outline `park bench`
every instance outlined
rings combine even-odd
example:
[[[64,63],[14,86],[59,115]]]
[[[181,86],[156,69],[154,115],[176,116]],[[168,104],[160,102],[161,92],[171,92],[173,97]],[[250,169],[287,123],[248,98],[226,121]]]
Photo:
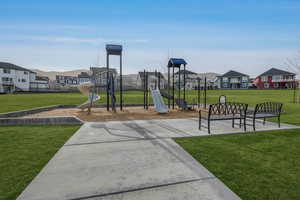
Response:
[[[244,131],[246,131],[246,114],[248,106],[248,104],[242,103],[231,102],[227,102],[225,103],[221,103],[213,104],[209,105],[209,106],[208,110],[204,110],[200,109],[199,112],[199,130],[201,130],[202,124],[202,119],[208,120],[207,121],[207,125],[208,133],[210,134],[211,121],[226,120],[232,120],[232,127],[234,128],[236,118],[238,121],[239,119],[239,125],[241,129],[242,123],[242,119],[243,121]],[[206,112],[207,114],[206,116],[202,116],[202,112]]]
[[[256,119],[264,119],[263,123],[265,126],[266,118],[272,118],[277,117],[278,119],[278,127],[280,127],[280,117],[282,110],[282,108],[283,104],[274,102],[265,102],[263,103],[257,104],[254,110],[248,110],[245,117],[248,118],[252,119],[253,120],[252,124],[254,132],[256,129],[255,125]]]

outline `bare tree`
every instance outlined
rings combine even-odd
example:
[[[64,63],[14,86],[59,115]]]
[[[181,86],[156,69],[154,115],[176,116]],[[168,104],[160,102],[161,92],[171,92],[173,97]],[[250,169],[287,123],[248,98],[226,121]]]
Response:
[[[299,50],[295,56],[291,58],[287,58],[285,63],[289,69],[295,73],[297,77],[298,76],[300,75],[300,52]],[[299,81],[297,85],[295,81],[294,87],[298,87],[299,88],[298,95],[295,94],[294,101],[298,103],[300,103],[300,90],[299,83],[300,83]],[[296,90],[295,91],[296,93]]]
[[[287,58],[286,60],[286,64],[290,70],[291,70],[297,74],[298,76],[300,73],[300,52],[299,50],[295,56],[291,58]]]

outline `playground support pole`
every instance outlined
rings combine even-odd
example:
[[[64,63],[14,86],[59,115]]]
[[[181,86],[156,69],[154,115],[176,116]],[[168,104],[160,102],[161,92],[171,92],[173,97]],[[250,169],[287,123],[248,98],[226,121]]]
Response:
[[[168,107],[170,110],[170,69],[168,66]]]
[[[200,106],[200,78],[198,78],[198,89],[197,87],[198,91],[198,109]]]
[[[207,99],[207,79],[205,76],[204,90],[204,107],[206,108],[207,101],[206,97]]]
[[[155,89],[157,89],[157,70],[155,70]]]
[[[186,66],[184,63],[184,76],[183,77],[184,81],[183,79],[184,83],[184,98],[183,96],[185,102],[186,100]]]
[[[122,112],[123,108],[123,89],[122,86],[123,88],[122,79],[122,52],[120,55],[120,109]]]
[[[107,103],[106,108],[107,106],[107,111],[109,111],[109,54],[107,54],[106,61],[107,68],[106,83],[106,95]]]
[[[144,69],[143,78],[143,89],[144,99],[143,103],[144,101],[144,110],[146,107],[146,98],[145,87],[146,89],[145,84],[145,79],[146,79],[145,75],[145,71]]]
[[[173,78],[172,82],[173,82],[172,88],[173,92],[172,90],[173,95],[172,93],[173,96],[172,99],[172,107],[174,110],[175,106],[175,88],[173,87],[175,87],[174,72],[174,68],[173,66],[172,80]]]
[[[181,77],[180,68],[179,66],[178,76],[179,74],[178,85],[178,94],[180,100],[181,97],[180,93],[181,87]]]
[[[146,109],[148,110],[149,105],[148,102],[149,104],[148,100],[149,96],[148,91],[148,72],[146,72],[146,87],[147,85],[146,90]]]
[[[158,72],[158,88],[160,91],[160,72]]]
[[[294,79],[293,87],[294,91],[293,96],[293,103],[296,103],[296,82]]]

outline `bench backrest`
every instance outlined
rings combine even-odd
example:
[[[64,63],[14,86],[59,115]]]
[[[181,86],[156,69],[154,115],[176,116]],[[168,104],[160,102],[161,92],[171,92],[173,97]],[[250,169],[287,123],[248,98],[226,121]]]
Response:
[[[226,97],[225,95],[221,95],[220,97],[219,95],[219,103],[223,103],[223,104],[227,102]]]
[[[248,106],[249,105],[244,103],[230,102],[226,102],[228,103],[223,103],[211,104],[209,107],[209,115],[229,115],[242,114],[246,114]]]
[[[279,115],[281,113],[283,104],[282,103],[270,102],[262,102],[264,103],[257,104],[255,108],[255,113],[266,113],[275,114]]]

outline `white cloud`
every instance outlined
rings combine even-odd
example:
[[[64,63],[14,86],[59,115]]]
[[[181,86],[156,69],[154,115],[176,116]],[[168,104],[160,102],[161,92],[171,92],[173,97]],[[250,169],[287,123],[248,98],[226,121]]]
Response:
[[[275,50],[271,49],[267,50],[252,51],[238,51],[216,50],[216,51],[200,49],[177,49],[170,52],[170,57],[183,57],[188,63],[187,68],[193,71],[200,72],[214,72],[223,73],[229,70],[235,70],[255,76],[263,72],[271,67],[277,67],[289,70],[285,64],[286,58],[293,56],[297,50],[292,49],[284,50]],[[0,46],[0,60],[14,63],[25,67],[34,68],[45,70],[70,70],[83,68],[87,69],[92,65],[97,65],[99,60],[100,66],[105,66],[105,53],[104,44],[99,51],[99,46],[95,47],[74,47],[66,45],[59,45],[21,46],[11,45],[3,46]],[[136,73],[144,69],[151,70],[157,69],[166,73],[166,68],[168,53],[165,49],[145,49],[135,48],[128,46],[124,47],[123,65],[124,73]],[[117,57],[111,56],[111,67],[118,67],[119,61]]]
[[[37,42],[53,43],[58,44],[80,44],[97,45],[107,43],[130,44],[142,44],[147,43],[150,41],[146,39],[115,39],[111,38],[111,39],[107,38],[77,37],[57,36],[24,36],[8,35],[6,36],[2,36],[0,40],[16,42],[16,41]]]

